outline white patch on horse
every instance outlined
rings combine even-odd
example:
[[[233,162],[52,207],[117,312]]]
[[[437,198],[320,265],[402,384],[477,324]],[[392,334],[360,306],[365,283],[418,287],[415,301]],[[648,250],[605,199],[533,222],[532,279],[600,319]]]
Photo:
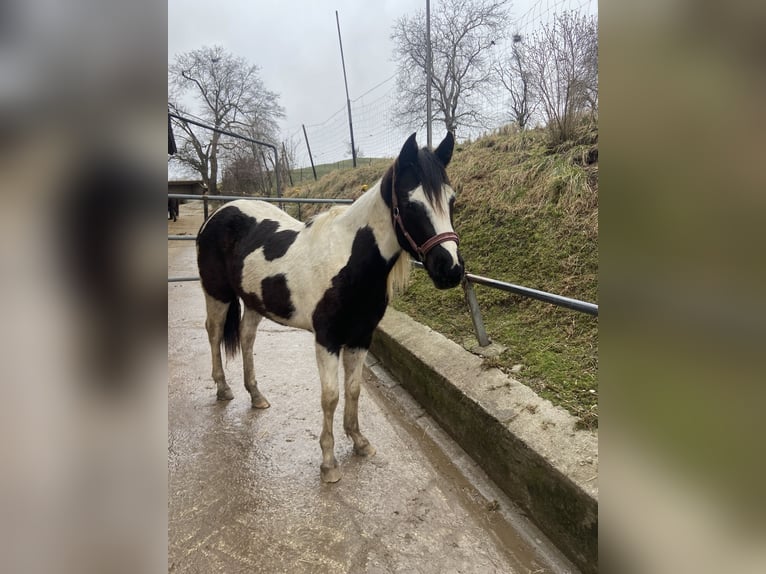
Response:
[[[242,200],[233,203],[245,214],[255,218],[258,222],[267,219],[280,223],[278,230],[288,229],[300,232],[284,256],[269,261],[265,259],[263,247],[255,250],[244,259],[241,281],[242,289],[262,299],[261,282],[266,277],[284,273],[291,298],[291,302],[295,310],[290,318],[272,318],[284,324],[313,331],[312,314],[317,304],[332,283],[332,279],[347,262],[350,256],[355,230],[347,230],[341,226],[330,234],[322,233],[322,229],[340,214],[341,210],[335,208],[316,217],[313,224],[308,227],[272,205],[261,202]]]
[[[422,187],[418,187],[409,194],[409,202],[420,204],[426,212],[433,226],[435,231],[434,235],[453,231],[452,221],[450,221],[449,206],[449,202],[455,195],[454,189],[447,185],[442,186],[442,203],[441,208],[435,208],[429,201]],[[453,265],[459,265],[458,254],[458,246],[456,242],[451,240],[440,243],[452,257]]]
[[[355,201],[343,216],[344,221],[351,227],[357,229],[367,226],[372,229],[377,244],[383,258],[388,261],[401,251],[395,235],[390,232],[392,228],[390,211],[381,197],[380,188],[382,180],[378,180],[368,191]]]

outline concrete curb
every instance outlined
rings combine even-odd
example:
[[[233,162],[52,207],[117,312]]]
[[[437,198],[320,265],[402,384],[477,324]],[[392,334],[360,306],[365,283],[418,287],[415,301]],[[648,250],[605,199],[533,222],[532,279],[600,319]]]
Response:
[[[389,307],[374,336],[371,351],[401,384],[486,472],[506,494],[524,510],[532,521],[586,574],[598,571],[598,442],[596,433],[574,429],[576,419],[564,410],[539,397],[530,389],[494,368],[484,368],[481,359],[440,334]]]

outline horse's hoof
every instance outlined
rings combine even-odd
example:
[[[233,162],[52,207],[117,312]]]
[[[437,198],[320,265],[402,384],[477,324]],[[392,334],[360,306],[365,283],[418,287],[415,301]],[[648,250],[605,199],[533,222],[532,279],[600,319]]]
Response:
[[[320,468],[321,478],[322,482],[327,483],[336,483],[341,479],[342,475],[340,471],[337,467],[325,469],[326,468]]]
[[[222,390],[218,390],[217,393],[217,400],[221,401],[225,401],[232,400],[234,397],[233,393],[230,388],[228,389]]]
[[[367,443],[367,444],[361,447],[354,446],[354,453],[360,456],[371,457],[376,453],[376,449],[371,444]]]
[[[261,409],[265,409],[270,407],[270,403],[265,399],[266,398],[262,396],[251,401],[252,408]]]

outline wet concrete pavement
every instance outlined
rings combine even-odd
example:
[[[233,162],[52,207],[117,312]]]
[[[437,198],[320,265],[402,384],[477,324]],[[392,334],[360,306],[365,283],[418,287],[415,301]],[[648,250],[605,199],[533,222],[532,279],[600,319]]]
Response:
[[[318,437],[321,427],[320,389],[311,334],[264,320],[259,328],[254,351],[258,386],[273,406],[265,410],[253,410],[242,380],[241,358],[229,361],[224,367],[235,397],[231,402],[216,402],[206,333],[203,295],[197,282],[168,284],[169,436],[168,568],[172,572],[326,572],[409,573],[482,572],[533,573],[574,571],[467,457],[377,364],[366,370],[359,407],[360,426],[378,452],[369,459],[353,455],[352,443],[342,432],[343,392],[335,416],[336,455],[344,477],[337,484],[323,484],[318,476],[321,459]],[[196,275],[194,242],[169,242],[169,276]],[[201,209],[182,204],[180,221],[169,224],[169,232],[195,234],[201,221]]]

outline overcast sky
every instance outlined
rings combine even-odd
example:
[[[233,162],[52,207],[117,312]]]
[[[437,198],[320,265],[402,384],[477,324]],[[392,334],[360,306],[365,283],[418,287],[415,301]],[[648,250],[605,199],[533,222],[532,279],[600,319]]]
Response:
[[[390,36],[393,24],[398,17],[425,8],[425,0],[225,0],[217,3],[207,0],[168,0],[168,57],[171,61],[175,55],[207,45],[219,44],[232,53],[258,65],[267,88],[278,93],[287,116],[282,126],[288,131],[301,125],[321,122],[346,103],[335,16],[335,10],[339,13],[350,95],[353,99],[395,73]],[[518,19],[532,8],[541,13],[558,2],[550,0],[511,0],[511,15]],[[432,10],[438,1],[432,0]]]
[[[226,0],[219,2],[208,0],[168,0],[168,62],[172,61],[175,55],[205,46],[221,45],[229,52],[259,66],[266,88],[279,94],[286,116],[281,125],[283,139],[300,131],[301,124],[319,124],[344,107],[346,102],[336,24],[335,11],[339,14],[350,96],[352,100],[394,75],[396,70],[392,57],[393,46],[390,36],[395,19],[425,8],[425,0]],[[510,0],[512,31],[532,32],[537,22],[554,12],[570,7],[596,12],[598,0]],[[362,151],[375,152],[362,138]],[[345,135],[337,134],[338,146],[342,148]],[[440,0],[431,0],[432,11]],[[321,158],[321,144],[317,151]]]

